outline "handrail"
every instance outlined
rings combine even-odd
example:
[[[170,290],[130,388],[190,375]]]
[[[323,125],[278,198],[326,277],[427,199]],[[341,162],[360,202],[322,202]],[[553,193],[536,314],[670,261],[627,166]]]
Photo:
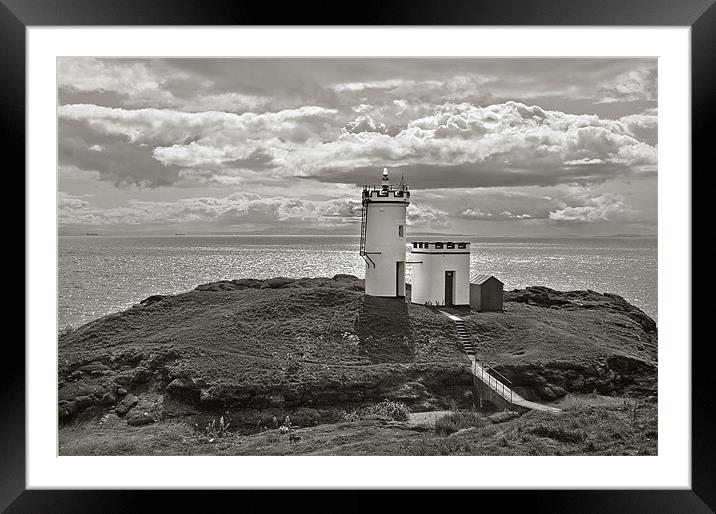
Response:
[[[506,377],[496,370],[493,365],[489,364],[487,366],[487,371],[489,372],[491,371],[498,375],[499,377],[510,384],[512,384],[512,382]]]
[[[491,365],[480,362],[477,358],[474,359],[475,369],[474,374],[477,376],[492,389],[506,399],[509,392],[509,402],[513,404],[512,388],[505,386],[505,384],[489,372],[492,371],[498,375],[510,384],[513,383],[503,375],[494,369]],[[480,373],[478,374],[477,369],[478,363],[480,367]],[[489,382],[491,377],[493,379],[494,383]],[[485,374],[489,377],[485,381]]]
[[[512,381],[503,375],[498,371],[489,363],[480,361],[474,353],[474,345],[471,343],[473,351],[472,362],[474,366],[473,374],[478,377],[491,389],[498,393],[506,400],[509,398],[509,403],[513,405],[513,400]],[[457,327],[461,325],[465,329],[464,319],[453,319],[457,332]],[[475,335],[477,341],[480,341],[479,336]],[[477,370],[478,364],[480,369],[479,374]],[[510,386],[505,385],[506,382]],[[485,376],[487,374],[487,380]],[[459,331],[458,336],[459,339]]]

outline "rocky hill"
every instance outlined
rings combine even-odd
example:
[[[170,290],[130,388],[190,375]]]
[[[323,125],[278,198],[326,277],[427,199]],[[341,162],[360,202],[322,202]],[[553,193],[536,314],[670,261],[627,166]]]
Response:
[[[110,413],[132,427],[170,419],[180,420],[209,419],[222,414],[234,420],[234,428],[249,431],[290,413],[296,422],[308,425],[333,421],[340,411],[389,399],[405,403],[413,412],[473,407],[469,362],[456,341],[452,322],[434,309],[396,299],[364,297],[362,280],[346,274],[331,278],[293,279],[280,277],[266,280],[245,279],[204,284],[185,294],[149,297],[131,308],[96,320],[59,336],[58,413],[61,427],[98,419]],[[657,328],[650,318],[618,296],[587,291],[559,292],[538,286],[505,293],[504,313],[480,313],[462,308],[453,311],[463,316],[482,358],[510,378],[522,395],[545,402],[572,393],[626,394],[645,397],[656,395]]]

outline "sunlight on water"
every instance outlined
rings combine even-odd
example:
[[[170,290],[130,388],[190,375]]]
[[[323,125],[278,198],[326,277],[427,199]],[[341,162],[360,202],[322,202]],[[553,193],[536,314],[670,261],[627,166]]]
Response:
[[[174,294],[190,290],[199,284],[222,279],[248,278],[331,276],[340,272],[364,277],[364,262],[358,254],[359,238],[350,236],[292,236],[288,237],[226,236],[155,236],[133,237],[87,236],[60,236],[59,241],[59,276],[58,327],[81,324],[103,315],[126,308],[153,294]],[[619,294],[657,319],[657,239],[621,238],[563,239],[467,238],[472,243],[471,267],[474,272],[492,274],[504,281],[506,290],[534,285],[543,285],[560,290],[585,289]]]

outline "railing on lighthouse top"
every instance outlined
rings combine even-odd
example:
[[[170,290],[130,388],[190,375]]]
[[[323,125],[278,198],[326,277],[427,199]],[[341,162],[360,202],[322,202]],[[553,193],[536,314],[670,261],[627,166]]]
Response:
[[[389,181],[387,168],[384,169],[382,176],[381,184],[373,184],[363,185],[362,192],[362,201],[364,205],[369,202],[374,198],[378,199],[391,196],[407,200],[410,196],[409,188],[401,178],[401,183],[397,185],[391,184]]]

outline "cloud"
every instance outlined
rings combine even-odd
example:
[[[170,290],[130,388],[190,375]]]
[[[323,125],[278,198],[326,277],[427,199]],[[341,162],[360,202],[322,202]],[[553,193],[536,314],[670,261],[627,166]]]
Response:
[[[598,101],[604,103],[630,101],[646,100],[655,101],[657,98],[657,71],[655,67],[650,67],[626,71],[610,81],[603,83],[600,88],[601,97]]]
[[[509,210],[505,210],[497,212],[488,211],[484,211],[478,208],[466,208],[458,212],[456,216],[460,218],[474,220],[500,221],[507,220],[513,220],[530,219],[534,216],[526,213],[513,213]]]
[[[213,81],[206,77],[200,77],[194,73],[173,67],[166,61],[161,59],[105,59],[84,57],[80,58],[65,57],[58,60],[58,85],[63,97],[77,97],[79,93],[90,93],[106,100],[116,98],[122,106],[130,107],[153,106],[191,112],[206,111],[217,111],[240,112],[266,110],[274,100],[266,95],[244,93],[237,91],[213,91]]]
[[[624,183],[606,182],[599,186],[585,186],[566,184],[550,186],[526,186],[464,189],[459,191],[452,189],[439,189],[422,191],[415,196],[432,206],[447,211],[449,219],[459,222],[478,222],[507,221],[532,225],[543,221],[553,227],[581,223],[609,222],[626,223],[640,222],[651,225],[656,222],[656,206],[652,190],[656,184],[656,177],[646,176],[638,180],[630,179]]]
[[[616,194],[602,194],[583,199],[584,205],[570,206],[555,210],[549,213],[549,219],[555,221],[561,222],[582,223],[592,223],[610,221],[631,221],[634,217],[634,211],[625,202],[623,196]]]
[[[385,133],[387,128],[385,124],[378,122],[377,124],[370,116],[364,115],[358,117],[354,120],[346,124],[346,130],[351,133],[372,132]]]
[[[336,112],[321,107],[307,106],[292,110],[259,114],[251,113],[237,114],[218,112],[189,113],[169,110],[153,109],[131,110],[79,104],[59,107],[60,127],[60,164],[98,172],[103,179],[111,181],[120,186],[137,185],[150,187],[173,184],[180,178],[180,168],[230,168],[265,169],[270,167],[295,145],[318,136],[325,119],[330,119]]]
[[[658,117],[656,108],[646,110],[644,113],[633,114],[621,117],[619,121],[624,125],[627,132],[640,141],[650,145],[655,146],[657,142],[658,128]]]
[[[113,91],[125,95],[129,95],[158,90],[162,84],[172,77],[168,76],[162,78],[152,71],[148,63],[130,60],[114,59],[111,63],[101,59],[87,57],[75,58],[64,57],[58,60],[58,84],[60,88],[67,88],[79,91]]]
[[[416,205],[414,202],[408,206],[406,215],[408,225],[414,228],[421,229],[431,229],[444,228],[450,225],[447,212],[429,206],[425,204]]]
[[[229,93],[198,95],[194,97],[183,100],[174,100],[173,106],[182,111],[195,112],[218,111],[237,113],[262,111],[270,108],[273,99],[264,95],[253,95],[234,92]]]
[[[219,183],[243,170],[270,170],[271,177],[314,177],[333,182],[357,183],[356,172],[387,165],[409,171],[408,175],[414,187],[436,187],[435,179],[456,187],[543,184],[597,181],[627,173],[656,171],[657,148],[634,138],[634,131],[651,123],[647,116],[622,121],[605,120],[593,115],[573,115],[514,102],[481,107],[465,103],[445,103],[434,109],[433,114],[408,121],[403,129],[391,135],[386,125],[367,115],[361,115],[348,122],[342,130],[337,125],[337,111],[315,106],[260,114],[213,112],[192,113],[157,109],[132,110],[86,105],[60,106],[60,120],[71,121],[87,128],[83,142],[87,148],[102,147],[103,158],[111,159],[112,149],[136,153],[134,160],[141,158],[141,163],[117,163],[111,169],[82,154],[81,144],[73,146],[73,159],[60,162],[95,171],[118,184],[137,183],[153,186],[177,182],[182,169],[198,168],[196,175],[209,179],[213,169]],[[82,161],[91,161],[96,164],[89,169]]]
[[[62,191],[58,196],[59,219],[60,225],[127,225],[209,223],[220,225],[277,225],[298,227],[337,226],[359,223],[360,219],[360,201],[356,199],[306,200],[287,197],[265,197],[252,193],[236,193],[220,198],[207,197],[185,198],[170,202],[130,200],[126,206],[110,208],[101,208],[84,199]]]
[[[568,166],[585,166],[597,164],[602,164],[605,162],[600,159],[581,158],[581,159],[570,160],[563,163]]]
[[[413,187],[455,187],[521,185],[600,181],[627,173],[652,172],[656,169],[657,157],[656,148],[635,138],[623,122],[605,120],[593,115],[573,115],[512,102],[481,107],[470,104],[445,104],[438,106],[433,114],[409,122],[406,128],[394,136],[374,132],[344,133],[336,139],[303,151],[298,149],[287,156],[287,164],[307,176],[317,176],[329,181],[359,183],[368,169],[387,165],[405,171]]]
[[[100,173],[96,171],[81,169],[73,165],[60,165],[58,168],[58,175],[60,179],[65,180],[85,181],[89,182],[100,179]]]
[[[179,178],[180,167],[170,164],[162,164],[154,158],[151,146],[135,145],[121,138],[105,135],[89,129],[81,123],[75,121],[60,119],[59,127],[58,156],[60,175],[68,178],[68,172],[76,178],[80,178],[78,172],[96,176],[119,187],[154,187],[174,184]],[[96,151],[91,148],[102,146],[102,151]]]
[[[83,199],[81,196],[72,195],[68,193],[64,192],[58,192],[58,208],[62,211],[64,210],[69,211],[74,210],[83,209],[90,205],[88,201]]]
[[[477,73],[467,73],[465,74],[456,74],[439,79],[431,78],[418,79],[392,78],[382,80],[359,82],[349,82],[330,84],[328,88],[349,98],[361,96],[378,94],[385,99],[402,101],[409,100],[415,100],[437,102],[453,101],[454,102],[483,99],[490,96],[481,91],[482,86],[496,78]]]
[[[640,217],[655,221],[655,203],[647,194],[635,193],[640,184],[654,184],[658,165],[656,59],[140,59],[61,58],[58,65],[59,100],[58,169],[60,184],[69,193],[90,191],[103,196],[94,205],[89,197],[65,197],[66,214],[104,224],[199,223],[218,225],[256,223],[336,225],[355,223],[360,205],[350,196],[354,186],[375,182],[384,166],[391,168],[391,177],[404,176],[420,204],[409,209],[410,223],[432,228],[490,226],[486,221],[499,220],[522,226],[612,222],[630,223]],[[324,195],[327,187],[338,198],[329,202]],[[261,193],[257,198],[242,196],[250,191]],[[124,205],[104,210],[97,205]],[[201,191],[187,200],[193,187]],[[90,185],[99,179],[109,184]]]
[[[241,114],[213,111],[195,113],[164,109],[149,108],[132,110],[83,104],[61,105],[58,110],[59,118],[83,122],[96,131],[106,135],[122,136],[132,143],[143,144],[174,144],[203,139],[217,144],[231,142],[232,138],[282,137],[294,141],[304,141],[314,124],[319,124],[335,115],[336,111],[315,106],[306,106],[296,109],[257,114],[249,112]]]

